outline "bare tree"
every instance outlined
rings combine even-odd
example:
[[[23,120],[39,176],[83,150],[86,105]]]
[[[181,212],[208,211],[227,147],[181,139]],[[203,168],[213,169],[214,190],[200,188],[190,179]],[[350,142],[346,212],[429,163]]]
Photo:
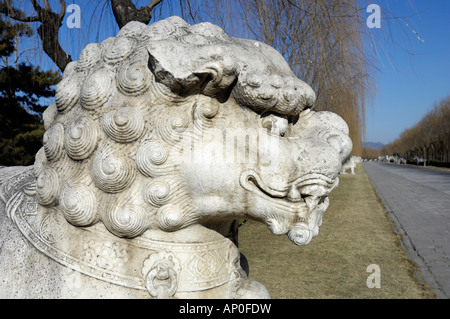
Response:
[[[61,48],[59,41],[58,32],[65,14],[66,6],[64,0],[60,0],[61,8],[60,12],[58,13],[53,12],[49,4],[48,0],[44,0],[44,7],[40,6],[37,0],[30,0],[36,13],[35,15],[27,16],[21,11],[12,7],[10,0],[6,0],[6,7],[3,8],[2,12],[6,14],[13,19],[22,22],[42,22],[37,31],[42,41],[43,49],[50,58],[51,58],[61,71],[63,71],[68,63],[72,61],[72,58]]]
[[[450,162],[450,155],[449,151],[450,145],[450,96],[438,102],[432,110],[423,116],[423,117],[418,123],[402,132],[398,138],[384,147],[381,152],[387,155],[397,155],[402,156],[412,161],[415,156],[424,158],[428,161],[441,162]]]
[[[40,5],[37,0],[29,0],[36,14],[28,16],[22,11],[16,8],[11,4],[11,0],[5,0],[5,6],[0,6],[0,12],[7,15],[12,19],[23,22],[40,22],[41,24],[37,31],[42,42],[42,46],[44,51],[58,67],[63,72],[68,63],[72,61],[71,56],[64,51],[60,44],[58,32],[62,25],[66,10],[66,4],[64,0],[59,0],[61,7],[60,12],[54,12],[50,6],[49,0],[44,0],[44,6]],[[120,28],[131,21],[137,21],[148,24],[152,17],[152,9],[156,6],[163,0],[153,0],[147,5],[138,9],[131,0],[111,0],[111,8],[116,21]]]
[[[375,149],[369,148],[363,148],[362,151],[362,158],[367,159],[376,159],[381,155],[380,151]]]

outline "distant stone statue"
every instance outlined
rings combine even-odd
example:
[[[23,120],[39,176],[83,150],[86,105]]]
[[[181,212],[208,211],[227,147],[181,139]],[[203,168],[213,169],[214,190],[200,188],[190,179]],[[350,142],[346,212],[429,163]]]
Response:
[[[362,162],[362,158],[358,156],[353,156],[342,166],[340,174],[347,174],[347,170],[349,170],[350,168],[351,174],[355,175],[354,169],[355,169],[357,164]]]
[[[416,165],[419,166],[421,162],[422,164],[423,162],[423,166],[426,166],[426,162],[427,160],[423,158],[418,156],[414,156],[413,160],[416,161]]]
[[[286,234],[296,245],[306,245],[316,235],[329,202],[327,196],[338,184],[337,176],[352,147],[346,123],[334,113],[311,111],[316,96],[307,84],[296,78],[281,55],[274,49],[260,42],[230,37],[213,24],[205,23],[190,26],[180,18],[172,17],[149,26],[135,22],[128,23],[115,37],[87,45],[77,61],[69,63],[56,90],[55,103],[44,112],[45,135],[34,165],[29,167],[9,167],[0,169],[0,195],[2,199],[0,217],[0,298],[268,298],[269,294],[263,285],[250,279],[237,245],[237,220],[242,217],[264,222],[275,235]]]

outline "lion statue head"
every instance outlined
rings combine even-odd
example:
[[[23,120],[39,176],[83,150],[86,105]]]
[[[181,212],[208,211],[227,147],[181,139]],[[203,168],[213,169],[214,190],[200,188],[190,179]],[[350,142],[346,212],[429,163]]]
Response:
[[[40,209],[58,210],[72,226],[88,227],[100,222],[113,234],[120,237],[133,238],[153,229],[171,232],[197,224],[221,231],[223,225],[238,218],[249,218],[266,223],[274,235],[287,234],[295,244],[306,244],[316,235],[328,202],[327,196],[337,185],[339,172],[352,147],[346,123],[334,113],[312,111],[316,96],[312,89],[294,75],[281,55],[274,49],[260,42],[230,37],[221,29],[209,23],[190,25],[178,17],[173,17],[148,26],[137,22],[128,23],[118,34],[99,43],[90,44],[82,51],[78,61],[69,63],[56,90],[55,101],[44,113],[45,132],[41,149],[37,154],[34,166],[37,196]]]

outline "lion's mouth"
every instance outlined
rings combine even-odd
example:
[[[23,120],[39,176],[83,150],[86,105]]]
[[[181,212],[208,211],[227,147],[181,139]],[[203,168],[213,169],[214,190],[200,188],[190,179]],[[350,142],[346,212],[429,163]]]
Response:
[[[289,238],[298,245],[306,245],[318,232],[318,228],[321,223],[322,215],[328,205],[327,195],[338,185],[338,179],[332,179],[322,174],[314,173],[307,174],[287,183],[283,189],[274,189],[264,182],[260,175],[252,170],[249,170],[242,173],[240,179],[241,185],[247,190],[261,198],[267,205],[271,207],[271,212],[263,218],[274,234],[278,235],[287,233]]]
[[[296,215],[298,219],[305,220],[308,214],[308,209],[304,201],[292,201],[288,200],[288,192],[289,188],[287,187],[281,190],[272,188],[262,180],[259,174],[251,170],[249,170],[242,173],[240,177],[240,183],[244,189],[259,197],[275,210]]]
[[[282,189],[275,189],[264,182],[258,173],[252,170],[247,170],[241,174],[240,182],[243,187],[249,191],[274,199],[280,199],[285,202],[294,207],[307,205],[310,208],[313,199],[318,200],[326,196],[337,186],[338,180],[336,179],[332,179],[325,175],[317,173],[310,173],[302,176],[292,181],[287,182],[286,186]]]

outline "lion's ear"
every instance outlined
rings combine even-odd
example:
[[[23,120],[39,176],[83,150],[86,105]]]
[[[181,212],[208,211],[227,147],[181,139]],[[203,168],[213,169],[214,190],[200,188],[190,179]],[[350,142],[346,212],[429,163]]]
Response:
[[[149,53],[149,68],[153,73],[157,82],[163,83],[173,92],[182,95],[200,93],[209,96],[214,96],[221,95],[228,90],[235,82],[238,73],[236,59],[227,52],[223,52],[221,48],[211,45],[196,46],[169,40],[161,40],[150,43],[147,48]]]

